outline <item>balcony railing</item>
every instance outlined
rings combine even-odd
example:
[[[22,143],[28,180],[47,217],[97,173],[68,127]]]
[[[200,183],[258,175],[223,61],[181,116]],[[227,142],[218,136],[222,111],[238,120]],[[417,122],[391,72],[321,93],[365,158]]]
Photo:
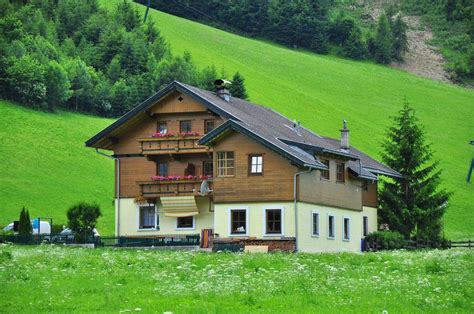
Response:
[[[201,136],[178,136],[176,137],[151,138],[139,139],[140,151],[144,154],[174,154],[197,153],[207,153],[211,151],[209,147],[197,145]]]
[[[141,181],[137,182],[140,188],[140,192],[141,196],[146,197],[175,196],[184,196],[199,195],[201,184],[203,180],[175,180],[171,181]],[[212,183],[208,181],[209,187],[212,191]]]

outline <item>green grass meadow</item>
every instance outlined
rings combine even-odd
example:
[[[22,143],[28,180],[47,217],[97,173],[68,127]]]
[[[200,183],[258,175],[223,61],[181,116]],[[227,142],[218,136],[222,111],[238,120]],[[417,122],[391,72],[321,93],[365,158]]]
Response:
[[[200,67],[213,64],[219,69],[224,68],[229,77],[237,70],[244,74],[251,101],[272,107],[292,119],[299,119],[304,126],[322,135],[338,137],[343,118],[348,120],[352,144],[378,158],[385,130],[391,123],[390,117],[400,109],[405,98],[412,104],[427,132],[427,140],[433,144],[436,159],[440,159],[445,187],[454,193],[445,220],[445,234],[450,239],[474,238],[474,216],[472,212],[474,201],[474,186],[466,183],[468,165],[474,154],[474,147],[467,144],[474,139],[472,129],[474,122],[474,91],[417,77],[399,70],[366,62],[358,62],[293,50],[268,43],[238,36],[197,23],[152,10],[149,17],[156,22],[175,54],[190,51],[196,64]],[[84,147],[84,141],[109,124],[113,120],[63,112],[51,114],[32,111],[1,100],[0,110],[0,225],[6,224],[17,218],[23,204],[29,208],[32,216],[52,216],[56,222],[65,223],[65,210],[78,200],[99,202],[105,214],[98,225],[101,234],[113,234],[113,162]],[[117,1],[100,1],[103,7],[115,6]],[[136,4],[143,12],[144,7]]]
[[[209,253],[121,249],[86,249],[47,245],[34,247],[0,245],[0,312],[16,313],[25,312],[107,312],[118,313],[129,312],[160,313],[167,311],[178,313],[382,313],[472,313],[474,309],[474,275],[471,271],[474,267],[474,250],[423,251],[409,252],[404,251],[360,254],[347,253],[337,254],[281,254]]]

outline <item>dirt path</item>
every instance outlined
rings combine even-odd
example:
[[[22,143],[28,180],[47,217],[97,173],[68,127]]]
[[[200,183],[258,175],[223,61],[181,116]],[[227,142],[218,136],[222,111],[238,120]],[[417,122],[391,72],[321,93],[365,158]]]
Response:
[[[408,26],[407,36],[408,40],[408,51],[405,56],[403,63],[392,63],[392,66],[402,69],[420,76],[443,82],[450,82],[448,75],[444,69],[444,65],[445,61],[440,53],[436,51],[436,47],[431,46],[429,42],[434,37],[430,29],[426,27],[420,28],[420,18],[416,16],[406,16],[404,19]]]

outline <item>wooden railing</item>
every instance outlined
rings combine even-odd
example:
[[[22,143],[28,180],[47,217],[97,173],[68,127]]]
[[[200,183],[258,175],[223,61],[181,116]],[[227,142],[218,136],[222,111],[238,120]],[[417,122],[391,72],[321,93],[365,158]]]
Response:
[[[136,183],[139,184],[141,196],[148,197],[173,196],[182,196],[199,195],[200,187],[203,180],[174,180],[172,181],[140,181]],[[212,184],[213,183],[209,182],[209,188],[212,189]]]
[[[139,144],[141,153],[146,154],[172,154],[195,153],[206,153],[210,152],[210,148],[205,146],[197,145],[200,138],[199,136],[179,136],[177,137],[149,138],[143,139],[138,139]]]

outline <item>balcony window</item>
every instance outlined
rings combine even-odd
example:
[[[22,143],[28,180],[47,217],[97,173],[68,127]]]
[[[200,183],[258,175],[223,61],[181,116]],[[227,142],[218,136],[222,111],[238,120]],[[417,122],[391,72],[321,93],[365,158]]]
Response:
[[[153,229],[157,227],[156,222],[156,215],[155,206],[150,204],[151,205],[139,206],[139,229]]]
[[[213,162],[211,161],[204,161],[203,164],[203,173],[201,173],[205,176],[213,176]]]
[[[230,234],[233,235],[246,235],[247,233],[247,210],[243,209],[231,209],[230,212]]]
[[[194,229],[194,216],[190,216],[186,217],[178,217],[177,220],[177,229]]]
[[[192,130],[192,125],[191,120],[182,120],[184,121],[180,121],[180,132],[183,133],[191,132]]]
[[[337,174],[336,178],[337,182],[343,183],[345,180],[345,176],[344,169],[345,171],[344,163],[337,163]]]
[[[330,171],[329,169],[330,165],[329,160],[323,160],[322,158],[321,163],[322,163],[328,167],[328,169],[326,170],[321,170],[321,179],[328,180],[330,180]]]
[[[168,176],[168,163],[166,162],[157,162],[157,174],[158,176],[162,176],[164,177]]]
[[[266,209],[265,212],[265,221],[266,219],[265,233],[268,235],[281,235],[282,233],[282,210],[280,209]]]
[[[217,172],[219,177],[234,176],[235,172],[234,162],[234,152],[218,152],[217,155]]]
[[[165,122],[159,122],[158,125],[158,129],[159,133],[163,134],[167,134],[168,132],[167,123]]]
[[[249,155],[249,175],[262,175],[263,173],[263,156],[261,155]]]
[[[204,129],[206,134],[213,130],[215,128],[215,124],[214,120],[205,120],[204,123]]]

